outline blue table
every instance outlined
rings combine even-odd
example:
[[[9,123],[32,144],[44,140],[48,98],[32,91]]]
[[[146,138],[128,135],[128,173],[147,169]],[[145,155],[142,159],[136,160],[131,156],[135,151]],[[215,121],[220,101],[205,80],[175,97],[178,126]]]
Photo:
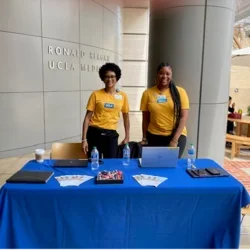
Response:
[[[249,196],[243,185],[231,176],[218,178],[193,179],[185,172],[186,164],[184,160],[180,160],[176,169],[140,169],[136,160],[132,160],[129,167],[122,166],[122,160],[105,160],[104,165],[99,166],[101,170],[122,169],[126,178],[124,184],[116,184],[96,185],[93,178],[77,187],[61,187],[54,177],[64,174],[82,174],[93,175],[93,171],[89,168],[81,169],[52,169],[53,161],[47,160],[42,164],[31,161],[24,166],[23,170],[54,170],[54,175],[47,184],[5,184],[0,191],[0,248],[7,248],[238,248],[240,235],[240,213],[241,207],[249,204]],[[156,188],[152,187],[142,187],[133,179],[132,175],[143,173],[169,177],[166,181]],[[201,159],[197,161],[197,167],[219,167],[213,160]]]

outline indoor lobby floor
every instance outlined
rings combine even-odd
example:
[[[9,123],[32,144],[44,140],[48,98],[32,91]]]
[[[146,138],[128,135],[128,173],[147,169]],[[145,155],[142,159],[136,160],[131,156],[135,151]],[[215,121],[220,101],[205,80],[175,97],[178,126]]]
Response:
[[[224,168],[229,172],[236,178],[244,184],[244,185],[250,194],[250,157],[246,158],[247,159],[236,158],[230,161],[226,154]],[[0,159],[0,187],[5,184],[6,179],[19,170],[30,160],[34,159],[34,155],[33,153],[27,154],[19,157],[15,157]],[[250,248],[250,216],[245,216],[244,220],[242,224],[241,237],[241,243],[240,248]],[[50,158],[50,151],[48,150],[45,154],[45,158]]]

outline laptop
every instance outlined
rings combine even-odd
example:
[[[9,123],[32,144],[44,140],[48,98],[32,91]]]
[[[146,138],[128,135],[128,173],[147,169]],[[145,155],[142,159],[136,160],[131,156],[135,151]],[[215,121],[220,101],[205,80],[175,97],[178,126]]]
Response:
[[[63,160],[56,160],[54,164],[54,167],[61,168],[83,168],[88,166],[88,159],[67,159]]]
[[[22,170],[17,172],[8,179],[5,181],[8,183],[37,183],[37,184],[41,183],[45,184],[51,177],[54,173],[50,171],[26,171]]]
[[[179,151],[179,147],[143,147],[142,150],[142,157],[139,161],[141,167],[151,167],[156,168],[154,167],[161,168],[174,168],[177,166],[178,160]]]

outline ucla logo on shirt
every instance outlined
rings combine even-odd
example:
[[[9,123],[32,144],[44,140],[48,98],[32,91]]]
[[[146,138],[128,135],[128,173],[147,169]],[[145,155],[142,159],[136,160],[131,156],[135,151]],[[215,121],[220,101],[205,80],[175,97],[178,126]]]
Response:
[[[165,95],[158,95],[157,99],[157,103],[166,103],[167,101],[167,99]]]
[[[110,108],[110,109],[114,108],[114,104],[110,103],[104,103],[104,107],[106,108]]]

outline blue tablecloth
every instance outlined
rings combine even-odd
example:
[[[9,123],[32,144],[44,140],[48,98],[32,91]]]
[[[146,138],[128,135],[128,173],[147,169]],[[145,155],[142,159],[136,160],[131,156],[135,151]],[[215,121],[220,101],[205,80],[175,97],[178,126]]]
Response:
[[[235,248],[239,247],[240,229],[240,209],[249,203],[249,196],[242,184],[232,177],[193,179],[185,172],[186,164],[184,160],[180,160],[176,169],[139,168],[137,160],[132,160],[129,167],[122,166],[122,160],[105,160],[104,165],[100,165],[100,170],[122,169],[126,178],[124,184],[114,184],[96,185],[93,178],[77,187],[61,187],[54,177],[64,174],[82,174],[93,175],[94,173],[90,168],[76,169],[56,169],[52,167],[53,161],[47,160],[42,164],[31,161],[26,164],[23,169],[28,170],[53,170],[54,174],[47,184],[5,184],[0,191],[0,248],[7,248]],[[168,177],[168,180],[157,187],[141,187],[131,175],[142,173]],[[201,159],[197,161],[197,167],[219,167],[213,160]]]

